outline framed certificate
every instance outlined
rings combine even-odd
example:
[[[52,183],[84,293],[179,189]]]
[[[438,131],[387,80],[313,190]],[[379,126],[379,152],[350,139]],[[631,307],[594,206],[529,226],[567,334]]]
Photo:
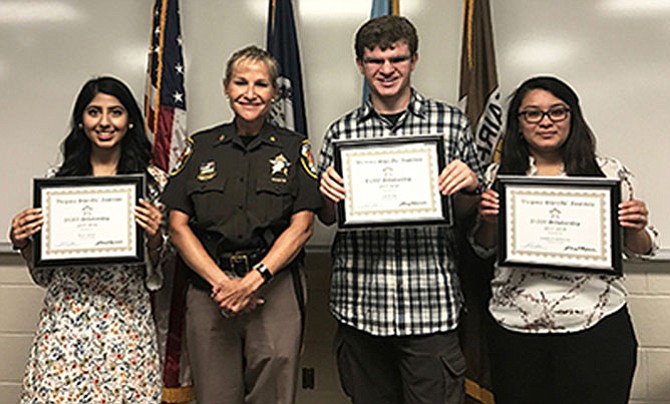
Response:
[[[500,265],[525,266],[600,272],[612,275],[622,275],[622,230],[618,223],[618,205],[620,201],[620,180],[588,177],[532,177],[499,175],[497,181],[500,203],[500,212],[498,230],[498,260]]]
[[[42,208],[44,223],[40,232],[34,236],[34,261],[36,266],[54,266],[141,262],[144,261],[143,232],[135,222],[134,208],[143,194],[145,179],[144,175],[120,175],[108,177],[59,177],[34,180],[34,207]]]
[[[444,142],[442,135],[434,135],[334,141],[335,170],[343,176],[346,192],[346,198],[337,205],[337,219],[340,228],[437,224],[451,224],[452,220],[448,197],[442,196],[438,189],[438,177],[445,164]]]

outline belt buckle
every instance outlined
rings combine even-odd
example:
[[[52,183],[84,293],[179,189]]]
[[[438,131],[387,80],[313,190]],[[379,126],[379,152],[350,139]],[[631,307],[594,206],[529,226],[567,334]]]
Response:
[[[237,274],[238,276],[243,277],[248,273],[249,269],[249,257],[245,254],[235,254],[230,256],[229,260],[230,266],[233,272]],[[239,266],[243,267],[241,271],[239,270]]]

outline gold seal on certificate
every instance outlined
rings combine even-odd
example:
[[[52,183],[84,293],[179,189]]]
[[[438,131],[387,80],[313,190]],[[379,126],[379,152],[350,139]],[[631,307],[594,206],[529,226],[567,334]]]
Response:
[[[438,187],[438,177],[445,164],[444,144],[442,135],[408,136],[404,137],[348,140],[339,140],[334,142],[335,154],[335,169],[343,176],[346,192],[345,200],[338,204],[338,224],[340,228],[349,228],[433,224],[451,224],[451,219],[448,198],[440,194]]]
[[[110,177],[59,177],[34,180],[34,206],[42,208],[44,223],[41,230],[35,237],[34,244],[35,266],[76,265],[103,263],[140,262],[144,260],[143,238],[141,230],[134,220],[134,209],[143,193],[145,180],[143,175],[121,175]]]
[[[573,177],[534,177],[501,175],[497,178],[500,200],[499,241],[498,257],[499,265],[527,266],[602,272],[614,275],[622,275],[622,231],[618,223],[618,205],[620,201],[620,181],[616,179]]]

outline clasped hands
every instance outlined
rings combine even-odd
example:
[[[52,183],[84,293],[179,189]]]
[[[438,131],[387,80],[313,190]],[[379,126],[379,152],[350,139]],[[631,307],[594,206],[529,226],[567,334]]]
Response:
[[[251,271],[242,278],[231,278],[224,275],[216,284],[212,286],[212,291],[210,296],[219,306],[224,317],[231,317],[240,314],[248,313],[264,303],[264,300],[255,293],[263,283],[263,279],[257,271]]]

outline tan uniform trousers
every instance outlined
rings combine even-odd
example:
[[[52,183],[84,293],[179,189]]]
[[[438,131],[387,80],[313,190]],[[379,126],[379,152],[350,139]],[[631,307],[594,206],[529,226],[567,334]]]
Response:
[[[273,280],[260,291],[259,295],[264,298],[265,304],[248,313],[229,318],[222,316],[219,308],[206,291],[190,286],[187,291],[186,324],[187,340],[198,404],[290,404],[294,402],[298,366],[301,326],[300,312],[294,288],[291,270],[287,269],[277,274]],[[301,270],[302,285],[306,284]]]

